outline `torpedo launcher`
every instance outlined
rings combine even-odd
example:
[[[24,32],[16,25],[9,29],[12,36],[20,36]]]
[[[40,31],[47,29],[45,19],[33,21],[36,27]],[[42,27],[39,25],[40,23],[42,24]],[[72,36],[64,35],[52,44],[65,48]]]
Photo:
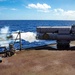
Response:
[[[41,26],[37,27],[37,39],[42,40],[56,40],[57,42],[57,48],[69,48],[70,46],[70,41],[75,41],[75,25],[71,25],[73,26]]]

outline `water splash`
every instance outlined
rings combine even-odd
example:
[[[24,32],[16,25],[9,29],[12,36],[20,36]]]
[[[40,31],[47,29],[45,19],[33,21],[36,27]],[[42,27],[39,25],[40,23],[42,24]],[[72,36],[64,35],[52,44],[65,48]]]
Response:
[[[6,26],[0,29],[0,46],[8,46],[11,41],[10,39],[7,39],[7,36],[10,35],[9,32],[10,34],[9,27]],[[22,33],[21,34],[21,39],[22,39],[30,43],[34,42],[38,42],[38,40],[36,40],[36,33],[32,32],[24,32]],[[17,37],[19,31],[15,31],[12,33],[11,34],[13,37],[13,39],[16,39],[16,36],[18,40],[19,38],[19,36]]]
[[[2,33],[3,35],[3,33],[7,34],[11,31],[9,31],[9,27],[6,26],[0,29],[0,33]]]
[[[10,31],[9,32],[9,27],[6,26],[0,29],[0,46],[8,46],[10,41],[8,40],[6,39],[8,38],[6,38],[8,34]]]
[[[32,42],[38,42],[38,40],[36,40],[36,33],[31,32],[28,32],[20,34],[22,35],[22,39],[23,39],[31,43]]]
[[[17,47],[20,47],[19,39],[19,35],[17,34],[21,31],[18,30],[18,31],[11,32],[13,33],[9,34],[10,32],[9,27],[6,26],[0,29],[0,46],[4,46],[9,47],[9,43],[13,43],[13,45],[15,41],[14,38],[15,40],[17,36],[17,40],[14,46],[15,46],[16,49],[20,49]],[[21,33],[22,47],[24,48],[28,47],[29,49],[29,47],[40,46],[51,43],[54,43],[50,41],[46,41],[38,40],[36,38],[36,33],[32,32],[23,32]],[[14,37],[11,39],[7,39],[7,37],[11,37],[10,36]],[[12,41],[12,39],[13,39],[13,40]]]
[[[32,32],[25,32],[21,33],[21,39],[22,39],[29,42],[30,43],[34,42],[38,42],[38,40],[36,38],[36,33]],[[16,39],[16,37],[19,39],[19,35],[18,38],[16,33],[15,35],[14,33],[12,34],[14,39]],[[17,32],[18,32],[18,31],[17,30]]]

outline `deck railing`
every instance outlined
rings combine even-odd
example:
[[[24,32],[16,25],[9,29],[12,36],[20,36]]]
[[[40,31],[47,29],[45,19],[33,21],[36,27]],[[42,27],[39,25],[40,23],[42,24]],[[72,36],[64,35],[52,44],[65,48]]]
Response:
[[[9,45],[12,44],[14,46],[17,40],[19,40],[19,44],[20,44],[20,49],[19,49],[20,51],[22,50],[21,34],[22,32],[15,32],[15,33],[13,33],[13,34],[16,34],[17,35],[16,38],[13,38],[12,33],[0,33],[0,49],[2,49],[3,48],[5,53],[6,51],[10,51],[10,50],[8,50],[9,49]],[[12,43],[9,42],[10,40]],[[0,51],[1,54],[2,52]],[[8,48],[8,49],[7,48]],[[5,50],[6,49],[6,50]]]

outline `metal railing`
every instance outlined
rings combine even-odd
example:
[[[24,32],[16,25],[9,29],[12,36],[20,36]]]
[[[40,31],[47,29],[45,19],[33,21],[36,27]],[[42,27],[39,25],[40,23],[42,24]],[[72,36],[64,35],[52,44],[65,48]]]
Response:
[[[15,39],[13,38],[12,33],[0,33],[0,48],[2,48],[6,49],[8,47],[9,48],[9,45],[12,44],[14,46],[17,40],[19,40],[20,49],[19,49],[21,52],[22,48],[21,36],[21,32],[14,32],[16,33],[13,33],[17,35]],[[7,42],[9,41],[13,42],[11,43]],[[8,46],[6,46],[7,44]],[[5,51],[6,51],[6,50],[5,49]]]

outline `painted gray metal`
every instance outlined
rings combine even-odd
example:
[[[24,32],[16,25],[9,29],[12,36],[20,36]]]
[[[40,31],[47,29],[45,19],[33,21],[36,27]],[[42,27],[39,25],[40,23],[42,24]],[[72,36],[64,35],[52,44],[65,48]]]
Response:
[[[37,32],[42,33],[56,33],[62,29],[63,30],[71,31],[69,30],[71,30],[71,26],[40,26],[38,27],[37,28]]]
[[[73,26],[41,26],[37,27],[37,39],[46,40],[67,40],[72,41],[70,40],[75,40],[75,25]]]

